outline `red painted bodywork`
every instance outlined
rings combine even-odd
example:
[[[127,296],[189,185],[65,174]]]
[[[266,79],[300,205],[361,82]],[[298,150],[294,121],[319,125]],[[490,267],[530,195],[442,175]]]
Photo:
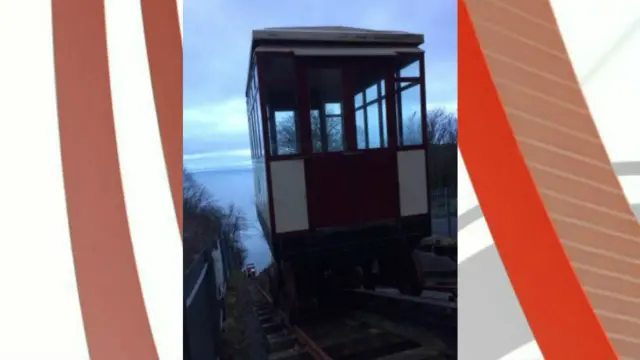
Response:
[[[259,83],[263,84],[262,64],[268,57],[283,56],[293,58],[296,70],[295,82],[299,115],[298,133],[301,150],[299,154],[272,156],[269,150],[269,140],[266,96],[262,94],[264,87],[260,85],[261,99],[260,108],[263,122],[261,132],[265,165],[265,175],[268,205],[265,210],[269,212],[270,238],[276,237],[273,199],[271,195],[272,183],[269,167],[272,162],[293,159],[304,159],[309,223],[309,232],[325,228],[345,228],[380,221],[401,219],[397,165],[397,152],[422,148],[427,156],[427,140],[424,58],[423,54],[417,54],[421,64],[420,78],[395,78],[395,57],[296,57],[291,53],[255,53]],[[346,138],[345,151],[332,153],[312,153],[307,73],[310,68],[338,68],[342,69],[343,103],[343,130]],[[386,111],[388,144],[386,148],[357,150],[354,105],[353,73],[364,67],[374,68],[385,74]],[[395,83],[402,81],[418,81],[421,90],[422,112],[423,144],[415,146],[402,146],[397,140]]]

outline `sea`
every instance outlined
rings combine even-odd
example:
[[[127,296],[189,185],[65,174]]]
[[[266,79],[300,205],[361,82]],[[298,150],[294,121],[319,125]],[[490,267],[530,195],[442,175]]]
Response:
[[[226,207],[233,204],[237,208],[243,212],[248,224],[248,230],[241,232],[241,238],[248,252],[247,263],[253,263],[259,271],[267,267],[271,260],[271,255],[269,247],[260,230],[255,209],[254,186],[253,181],[252,168],[233,168],[231,169],[224,169],[202,170],[192,172],[194,178],[208,190],[210,194],[219,205]]]

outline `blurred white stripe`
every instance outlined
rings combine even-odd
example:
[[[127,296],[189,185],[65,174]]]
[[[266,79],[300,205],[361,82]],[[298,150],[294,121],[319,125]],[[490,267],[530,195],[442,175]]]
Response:
[[[590,71],[611,48],[621,35],[640,14],[640,1],[634,0],[584,0],[580,1],[550,0],[551,4],[574,69],[577,75],[581,78]]]
[[[478,205],[478,201],[475,193],[467,170],[459,149],[458,148],[457,154],[458,192],[458,216],[465,212]]]
[[[622,188],[629,203],[632,204],[640,204],[640,175],[636,176],[620,176],[619,179]]]
[[[588,0],[577,2],[553,0],[551,2],[566,46],[592,115],[609,156],[612,162],[631,161],[640,161],[640,146],[636,146],[640,132],[640,110],[637,106],[637,102],[640,97],[640,69],[637,65],[640,61],[640,2],[633,0]]]
[[[606,57],[589,79],[582,84],[583,91],[605,147],[612,162],[640,161],[640,147],[637,143],[640,139],[640,109],[637,104],[640,97],[640,40],[640,20],[637,25],[633,27],[621,43]]]
[[[553,0],[553,5],[568,51],[571,57],[592,115],[611,161],[616,162],[640,161],[640,146],[636,145],[640,138],[640,110],[637,105],[640,94],[640,67],[636,64],[640,64],[640,2],[631,0],[613,0],[608,2],[591,0],[576,3]],[[630,203],[640,203],[640,176],[624,176],[618,179]],[[578,12],[582,15],[574,16]]]
[[[500,360],[545,360],[535,340],[534,340],[520,347],[507,355],[500,358]]]
[[[183,39],[183,0],[176,0],[177,2],[177,8],[179,20],[179,24],[180,28],[181,39]]]
[[[489,247],[494,243],[488,226],[484,217],[483,217],[467,226],[458,233],[458,265],[485,249]],[[464,284],[460,284],[460,285],[464,286]]]
[[[2,167],[0,185],[0,358],[16,360],[49,359],[89,359],[77,288],[69,231],[62,170],[55,86],[51,2],[1,1],[0,6],[0,99],[0,163]]]
[[[182,311],[176,310],[182,308],[182,243],[171,193],[163,153],[153,95],[144,34],[140,1],[106,0],[105,5],[109,64],[119,159],[127,212],[135,256],[146,308],[160,359],[178,359],[182,357]]]

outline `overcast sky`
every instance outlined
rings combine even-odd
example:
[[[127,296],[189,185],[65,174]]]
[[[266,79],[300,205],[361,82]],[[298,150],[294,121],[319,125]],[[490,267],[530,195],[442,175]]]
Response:
[[[249,148],[244,90],[246,82],[251,36],[251,30],[268,27],[307,26],[347,26],[386,30],[398,30],[425,34],[427,67],[427,100],[430,108],[443,106],[456,112],[457,106],[457,0],[405,0],[393,1],[371,0],[313,0],[185,0],[183,17],[184,39],[184,165],[194,170],[201,168],[240,166],[249,164]]]

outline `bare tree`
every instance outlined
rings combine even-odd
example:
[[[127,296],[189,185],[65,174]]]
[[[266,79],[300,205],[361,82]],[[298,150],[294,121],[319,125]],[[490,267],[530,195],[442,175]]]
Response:
[[[246,230],[246,218],[241,211],[232,205],[225,209],[217,205],[214,199],[205,187],[196,181],[192,174],[185,170],[183,174],[183,205],[184,225],[183,229],[184,247],[184,262],[185,270],[191,264],[195,256],[205,249],[220,246],[225,246],[230,260],[235,267],[243,267],[246,260],[247,251],[238,235],[240,231]],[[213,241],[219,238],[219,242]]]
[[[427,130],[429,144],[457,144],[457,116],[441,107],[427,112]],[[293,116],[278,121],[276,136],[279,154],[290,154],[298,151],[298,131]],[[403,118],[402,125],[403,142],[405,145],[422,144],[422,135],[419,114],[415,112]],[[343,147],[342,118],[333,117],[326,120],[326,136],[329,150],[339,150]],[[320,119],[317,113],[312,113],[311,118],[311,128],[314,150],[319,151],[322,147],[322,131]],[[364,139],[366,129],[358,125],[356,129],[358,139]],[[359,140],[359,146],[364,146],[363,142]]]
[[[456,115],[441,108],[427,111],[427,132],[429,144],[453,144],[457,143],[457,119]],[[420,119],[416,111],[403,119],[403,139],[405,145],[412,144],[418,144],[422,143]]]
[[[279,154],[291,154],[298,151],[298,145],[299,129],[292,115],[279,121],[276,125],[277,129],[276,136],[276,142]],[[341,149],[343,145],[342,132],[342,118],[334,117],[326,121],[326,132],[328,147],[329,150],[337,150]],[[312,113],[310,118],[311,122],[311,129],[313,149],[319,152],[322,148],[322,128],[319,115],[316,113]]]

